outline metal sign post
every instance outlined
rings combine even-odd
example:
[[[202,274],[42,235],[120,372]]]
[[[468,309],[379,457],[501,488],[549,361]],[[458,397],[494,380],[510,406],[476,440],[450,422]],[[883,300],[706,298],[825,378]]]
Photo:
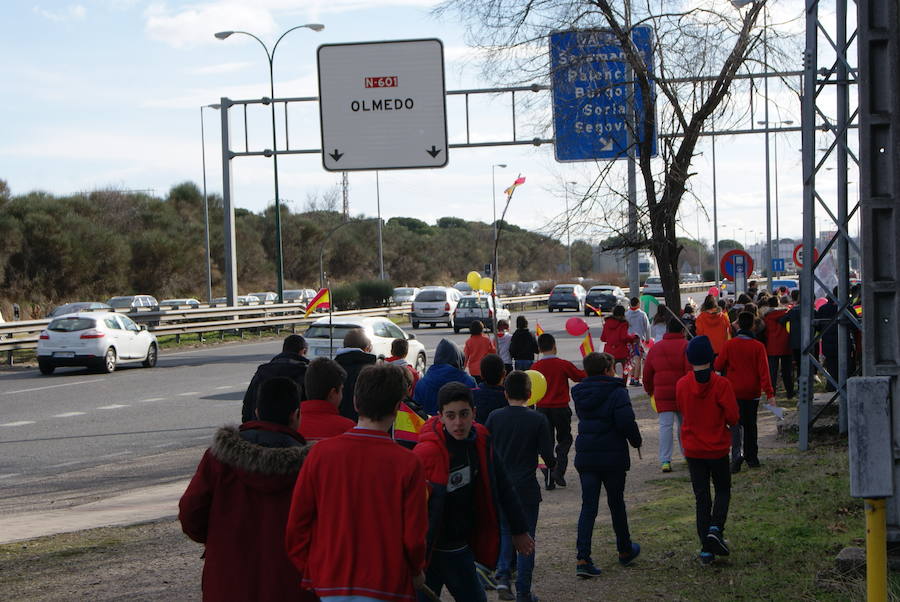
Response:
[[[443,52],[443,44],[437,39],[321,45],[318,50],[322,159],[324,168],[329,171],[340,171],[445,167],[448,161],[448,151]]]

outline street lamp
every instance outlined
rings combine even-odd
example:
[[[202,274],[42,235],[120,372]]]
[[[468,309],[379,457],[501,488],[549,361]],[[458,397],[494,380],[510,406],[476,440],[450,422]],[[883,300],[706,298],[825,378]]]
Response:
[[[494,244],[496,248],[498,232],[498,227],[496,213],[496,193],[495,172],[495,168],[506,168],[508,164],[492,164],[492,198],[493,220]],[[496,273],[498,272],[497,265],[493,265],[492,270],[491,277],[495,280]],[[498,263],[498,258],[494,257],[494,263]]]
[[[572,254],[570,232],[570,218],[568,200],[568,184],[577,185],[577,182],[573,181],[566,181],[565,186],[566,223],[567,242],[568,252],[568,269],[570,276],[572,273]]]
[[[200,106],[201,128],[201,145],[202,159],[203,181],[204,222],[205,234],[205,243],[207,278],[207,302],[211,303],[212,299],[211,284],[211,268],[210,245],[209,220],[209,216],[205,159],[205,138],[203,112],[203,108],[210,108],[218,110],[220,107],[219,103]]]
[[[273,159],[275,204],[275,245],[277,280],[277,290],[279,302],[283,302],[284,277],[283,270],[282,241],[281,228],[280,201],[278,175],[277,146],[273,64],[274,54],[280,41],[289,33],[297,29],[306,28],[318,32],[324,30],[324,25],[316,23],[311,23],[293,27],[284,32],[276,41],[271,51],[256,35],[245,31],[222,31],[214,34],[217,39],[223,40],[234,34],[242,34],[253,38],[261,45],[266,53],[269,68],[270,82],[270,96],[272,128],[272,146],[271,155]]]
[[[779,206],[778,169],[777,135],[774,135],[774,157],[775,165],[774,176],[775,198],[775,252],[780,258],[781,254]],[[769,172],[768,149],[769,148],[768,137],[770,126],[780,127],[794,124],[793,120],[787,120],[772,122],[763,120],[756,123],[766,126],[766,162],[767,196],[767,213],[768,211],[769,195],[768,184]],[[768,266],[770,271],[772,266]],[[771,251],[771,243],[769,247]]]

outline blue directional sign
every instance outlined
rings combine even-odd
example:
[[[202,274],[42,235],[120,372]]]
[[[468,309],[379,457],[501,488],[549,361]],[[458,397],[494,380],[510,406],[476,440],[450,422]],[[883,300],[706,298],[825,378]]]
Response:
[[[625,55],[611,30],[596,29],[557,32],[550,35],[551,75],[555,138],[555,156],[557,161],[613,160],[628,157],[627,100],[631,84],[627,77],[628,72]],[[637,26],[632,31],[632,39],[636,48],[649,68],[653,73],[653,29],[648,26]],[[646,102],[637,83],[634,87],[634,104],[636,125],[641,123],[645,110],[653,110],[655,97]],[[656,125],[654,116],[651,157],[657,154]],[[637,125],[637,138],[642,139],[642,129]]]
[[[772,264],[772,272],[785,272],[785,258],[772,258],[771,262]]]

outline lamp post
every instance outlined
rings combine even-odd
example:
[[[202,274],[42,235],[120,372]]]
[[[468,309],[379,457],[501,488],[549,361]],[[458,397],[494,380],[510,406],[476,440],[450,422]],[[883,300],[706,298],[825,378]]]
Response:
[[[379,171],[375,170],[376,178],[376,191],[377,209],[378,231],[378,246],[379,268],[380,279],[385,280],[384,270],[383,249],[383,239],[382,224],[380,208],[380,190]]]
[[[201,148],[203,179],[203,193],[204,217],[206,265],[207,273],[207,302],[211,303],[212,299],[211,284],[211,267],[210,244],[209,221],[208,199],[207,190],[205,156],[205,135],[203,113],[203,108],[210,108],[218,110],[220,107],[219,103],[200,106],[201,130]]]
[[[507,164],[492,164],[492,197],[493,219],[493,224],[494,244],[496,247],[498,232],[498,227],[496,213],[496,193],[495,172],[495,168],[506,168]],[[496,282],[497,265],[493,265],[491,277]],[[498,257],[494,257],[494,264],[498,263]]]
[[[774,148],[774,157],[775,167],[774,171],[775,209],[775,252],[780,258],[781,254],[780,233],[780,221],[778,175],[777,135],[775,135],[773,140]],[[780,127],[794,124],[793,120],[787,120],[772,122],[764,120],[756,122],[766,127],[766,155],[767,201],[767,210],[768,212],[769,194],[768,178],[769,170],[768,150],[769,146],[768,137],[770,126]],[[768,266],[770,271],[772,266]],[[771,243],[769,247],[771,251]]]
[[[243,34],[255,39],[263,48],[267,56],[270,80],[270,94],[269,103],[271,107],[272,135],[272,146],[271,155],[273,159],[275,207],[275,247],[277,278],[277,290],[279,302],[283,302],[284,279],[283,266],[281,224],[277,153],[277,138],[275,106],[273,62],[275,52],[281,40],[289,33],[297,29],[306,28],[318,32],[324,30],[324,25],[316,23],[311,23],[293,27],[281,34],[270,51],[264,42],[254,34],[244,31],[222,31],[214,34],[217,39],[223,40],[234,34]]]
[[[566,215],[566,229],[567,237],[568,259],[568,270],[571,276],[573,267],[572,263],[572,255],[570,231],[570,218],[568,200],[568,188],[569,184],[573,185],[577,185],[577,182],[571,181],[567,181],[565,184],[565,193]]]

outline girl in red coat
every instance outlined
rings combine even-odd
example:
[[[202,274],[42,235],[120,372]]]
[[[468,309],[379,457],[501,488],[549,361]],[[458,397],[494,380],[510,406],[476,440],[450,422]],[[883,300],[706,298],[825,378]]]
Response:
[[[614,357],[616,364],[622,364],[622,372],[624,375],[624,369],[630,358],[630,354],[629,345],[639,340],[638,336],[628,334],[629,324],[625,318],[625,308],[621,306],[616,306],[613,311],[611,318],[605,321],[601,335],[601,341],[605,342],[604,352],[608,353]]]

